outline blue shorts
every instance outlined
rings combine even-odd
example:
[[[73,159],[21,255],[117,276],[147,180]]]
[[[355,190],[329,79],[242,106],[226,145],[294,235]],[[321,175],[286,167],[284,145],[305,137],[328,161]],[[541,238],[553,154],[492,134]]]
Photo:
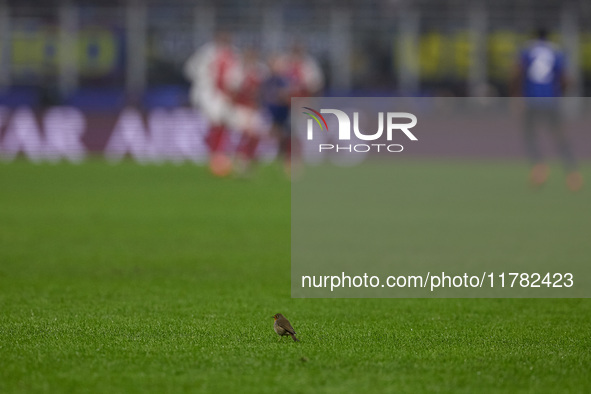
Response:
[[[269,105],[268,108],[274,126],[277,126],[286,131],[289,132],[289,115],[290,109],[288,106],[280,105]]]

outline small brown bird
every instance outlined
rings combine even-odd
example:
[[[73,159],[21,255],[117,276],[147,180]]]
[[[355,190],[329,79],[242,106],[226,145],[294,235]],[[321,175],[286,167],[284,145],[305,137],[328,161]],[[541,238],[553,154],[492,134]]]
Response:
[[[273,316],[274,320],[274,329],[277,334],[281,336],[290,335],[294,341],[299,341],[295,335],[296,333],[289,321],[281,314],[279,313]]]

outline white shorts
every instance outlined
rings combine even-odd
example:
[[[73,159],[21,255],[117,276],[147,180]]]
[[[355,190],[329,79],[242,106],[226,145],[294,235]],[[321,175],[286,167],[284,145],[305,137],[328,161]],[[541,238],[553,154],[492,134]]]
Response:
[[[234,115],[232,121],[232,127],[241,132],[245,132],[251,134],[261,137],[267,135],[270,127],[268,120],[258,110],[248,107],[240,105],[236,105],[234,108]]]
[[[227,127],[232,127],[232,122],[234,107],[230,99],[223,93],[214,89],[205,89],[193,88],[191,95],[191,103],[196,107],[200,108],[203,113],[210,123],[217,125],[223,125]]]

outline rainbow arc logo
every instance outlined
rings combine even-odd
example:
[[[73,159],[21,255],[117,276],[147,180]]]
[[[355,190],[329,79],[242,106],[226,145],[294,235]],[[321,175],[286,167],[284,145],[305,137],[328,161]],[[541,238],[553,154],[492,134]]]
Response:
[[[326,132],[328,129],[327,123],[323,116],[317,111],[309,107],[302,107],[314,113],[304,112],[302,113],[305,114],[309,116],[316,121],[319,126],[320,126],[321,130],[325,130],[320,120],[321,119],[323,123],[326,128]]]

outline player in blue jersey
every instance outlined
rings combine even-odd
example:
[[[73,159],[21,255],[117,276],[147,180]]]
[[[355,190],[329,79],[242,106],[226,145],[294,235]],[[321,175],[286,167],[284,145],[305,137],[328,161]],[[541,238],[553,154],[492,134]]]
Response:
[[[562,128],[558,97],[563,96],[567,83],[564,55],[548,39],[548,32],[544,29],[539,29],[534,40],[530,41],[520,53],[514,80],[515,96],[524,97],[526,105],[525,114],[524,134],[526,153],[532,165],[530,181],[535,188],[544,184],[548,178],[549,168],[545,163],[537,144],[538,127],[545,125],[554,140],[567,173],[567,186],[573,191],[578,191],[582,186],[583,180],[566,136]]]
[[[292,141],[289,122],[290,108],[290,83],[289,79],[286,75],[286,69],[287,65],[284,58],[277,55],[272,55],[269,60],[270,75],[263,85],[263,100],[266,105],[272,121],[272,131],[279,143],[279,153],[283,158],[286,171],[289,174],[291,168],[292,150],[297,148],[290,145]]]

